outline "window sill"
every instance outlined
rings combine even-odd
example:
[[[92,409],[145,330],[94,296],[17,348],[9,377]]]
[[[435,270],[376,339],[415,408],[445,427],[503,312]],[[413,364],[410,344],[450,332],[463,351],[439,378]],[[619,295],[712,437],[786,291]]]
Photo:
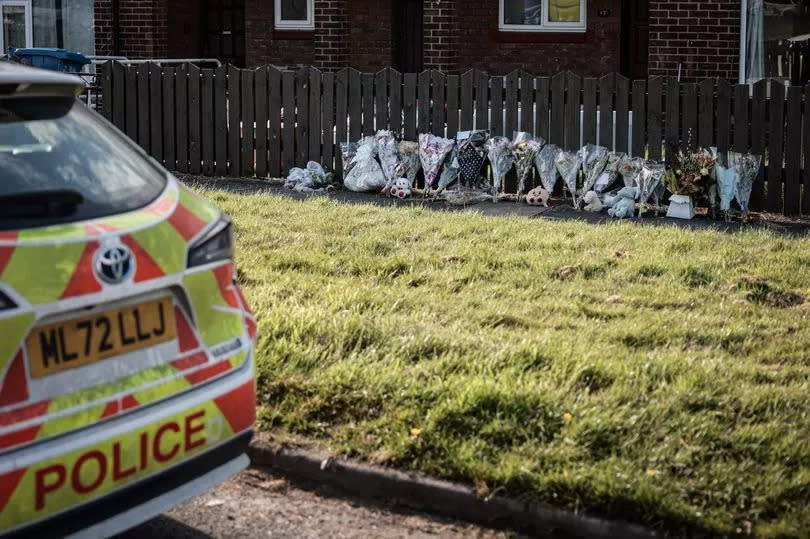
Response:
[[[315,36],[314,30],[308,29],[302,29],[298,30],[294,29],[275,29],[273,32],[273,39],[278,40],[314,40]]]
[[[490,28],[489,35],[490,41],[498,43],[584,43],[586,40],[586,31],[570,32],[572,31],[560,32],[544,32],[527,32],[505,31],[494,28]]]

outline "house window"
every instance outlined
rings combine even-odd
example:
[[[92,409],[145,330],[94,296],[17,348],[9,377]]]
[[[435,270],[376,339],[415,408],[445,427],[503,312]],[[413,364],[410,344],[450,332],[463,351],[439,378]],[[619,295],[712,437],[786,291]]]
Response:
[[[30,3],[26,1],[14,0],[0,0],[0,20],[2,24],[0,27],[0,49],[3,53],[7,53],[10,48],[24,48],[32,46],[32,31],[31,12]]]
[[[57,0],[31,0],[33,24],[33,46],[38,47],[50,47],[63,48],[86,55],[95,55],[94,13],[94,2],[90,0],[73,1]]]
[[[303,30],[309,30],[314,29],[314,0],[276,0],[275,5],[275,26],[278,29]]]
[[[499,29],[503,31],[538,32],[584,32],[586,28],[586,0],[499,0]]]
[[[743,2],[742,20],[743,22],[740,82],[755,82],[764,78],[777,80],[794,85],[803,85],[810,81],[810,9],[807,2],[748,0]]]

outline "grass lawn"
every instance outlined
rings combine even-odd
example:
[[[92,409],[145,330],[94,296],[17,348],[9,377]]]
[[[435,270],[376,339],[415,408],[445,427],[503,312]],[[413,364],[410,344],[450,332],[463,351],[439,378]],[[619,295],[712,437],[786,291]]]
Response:
[[[507,494],[593,514],[624,518],[656,528],[726,535],[749,531],[766,536],[806,534],[810,524],[810,311],[801,296],[810,297],[810,239],[781,237],[762,232],[731,234],[639,226],[625,222],[605,226],[400,209],[340,205],[321,198],[302,203],[267,195],[240,195],[205,192],[234,217],[242,285],[259,318],[262,335],[258,357],[259,427],[302,437],[349,456],[476,485],[482,494]]]

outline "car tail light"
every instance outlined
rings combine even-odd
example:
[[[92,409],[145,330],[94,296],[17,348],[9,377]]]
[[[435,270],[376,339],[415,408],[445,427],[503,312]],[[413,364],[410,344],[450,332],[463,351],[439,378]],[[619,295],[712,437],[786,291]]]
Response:
[[[191,247],[189,252],[187,266],[191,267],[203,265],[222,260],[233,259],[234,247],[231,219],[223,214],[215,225],[201,238]]]

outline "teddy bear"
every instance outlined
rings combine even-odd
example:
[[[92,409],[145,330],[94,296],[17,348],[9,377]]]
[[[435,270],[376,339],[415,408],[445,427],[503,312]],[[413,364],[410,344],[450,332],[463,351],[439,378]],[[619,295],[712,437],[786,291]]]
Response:
[[[618,198],[613,207],[608,210],[610,216],[621,219],[624,218],[633,218],[635,211],[635,201],[639,192],[637,187],[623,187],[617,194]]]
[[[536,187],[528,192],[525,197],[526,201],[529,205],[535,206],[539,206],[548,207],[549,192],[541,187]]]
[[[411,195],[411,188],[410,183],[407,178],[397,178],[394,182],[390,189],[390,195],[403,199]]]
[[[603,209],[603,205],[595,191],[589,191],[583,196],[583,201],[586,205],[583,207],[584,211],[598,213]]]

